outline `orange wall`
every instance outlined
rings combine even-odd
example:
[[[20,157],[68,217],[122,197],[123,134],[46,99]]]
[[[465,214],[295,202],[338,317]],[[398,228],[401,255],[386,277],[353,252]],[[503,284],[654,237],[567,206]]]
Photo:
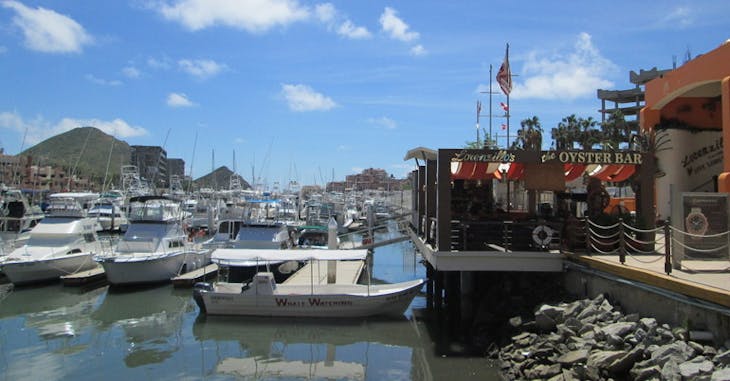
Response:
[[[701,98],[684,98],[680,97],[673,100],[661,109],[661,117],[667,119],[678,119],[693,127],[707,128],[722,129],[722,120],[721,103],[719,99]]]
[[[710,81],[720,81],[725,77],[730,76],[730,44],[726,42],[721,45],[716,49],[699,56],[676,69],[666,73],[661,77],[648,82],[645,87],[645,103],[647,107],[653,107],[664,99],[669,95],[688,86]]]

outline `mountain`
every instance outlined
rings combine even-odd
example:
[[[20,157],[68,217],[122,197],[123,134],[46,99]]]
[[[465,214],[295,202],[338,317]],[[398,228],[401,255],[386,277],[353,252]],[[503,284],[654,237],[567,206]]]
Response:
[[[80,127],[52,137],[20,153],[25,156],[31,155],[34,163],[43,166],[49,165],[65,167],[68,173],[72,172],[87,177],[103,179],[107,171],[107,163],[109,163],[108,176],[119,176],[122,164],[129,164],[131,155],[130,146],[125,142],[117,139],[94,127]]]
[[[242,189],[247,189],[251,188],[249,183],[239,175],[235,173],[225,166],[221,166],[210,173],[206,175],[194,180],[195,183],[198,188],[210,188],[218,190],[225,189],[229,189],[231,176],[235,176],[239,179]]]

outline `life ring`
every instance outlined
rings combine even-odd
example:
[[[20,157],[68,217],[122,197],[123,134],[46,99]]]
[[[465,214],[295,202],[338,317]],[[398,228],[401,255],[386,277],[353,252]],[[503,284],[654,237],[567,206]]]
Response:
[[[549,245],[551,241],[554,232],[549,226],[545,225],[539,225],[533,229],[532,233],[532,237],[534,242],[541,247],[545,247]]]

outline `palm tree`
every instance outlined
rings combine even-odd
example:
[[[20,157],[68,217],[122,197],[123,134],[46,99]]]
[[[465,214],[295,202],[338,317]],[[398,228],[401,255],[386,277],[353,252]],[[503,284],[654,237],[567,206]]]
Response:
[[[512,144],[511,149],[537,150],[541,150],[543,129],[537,116],[534,116],[530,118],[522,120],[520,124],[521,128],[518,132],[518,136]]]

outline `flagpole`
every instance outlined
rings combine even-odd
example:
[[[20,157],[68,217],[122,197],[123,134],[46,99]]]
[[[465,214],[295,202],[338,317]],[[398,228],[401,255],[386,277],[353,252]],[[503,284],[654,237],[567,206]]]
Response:
[[[489,135],[490,143],[491,143],[492,138],[493,140],[492,123],[492,79],[493,71],[492,64],[490,64],[489,67],[489,79],[490,77],[489,86]],[[490,149],[492,148],[490,144]],[[486,144],[486,139],[485,142]]]
[[[506,97],[507,110],[506,111],[507,136],[507,145],[506,149],[510,149],[510,92],[507,92]],[[509,52],[509,45],[507,42],[506,47],[506,62],[508,62]],[[511,88],[511,70],[508,70],[509,82]]]

